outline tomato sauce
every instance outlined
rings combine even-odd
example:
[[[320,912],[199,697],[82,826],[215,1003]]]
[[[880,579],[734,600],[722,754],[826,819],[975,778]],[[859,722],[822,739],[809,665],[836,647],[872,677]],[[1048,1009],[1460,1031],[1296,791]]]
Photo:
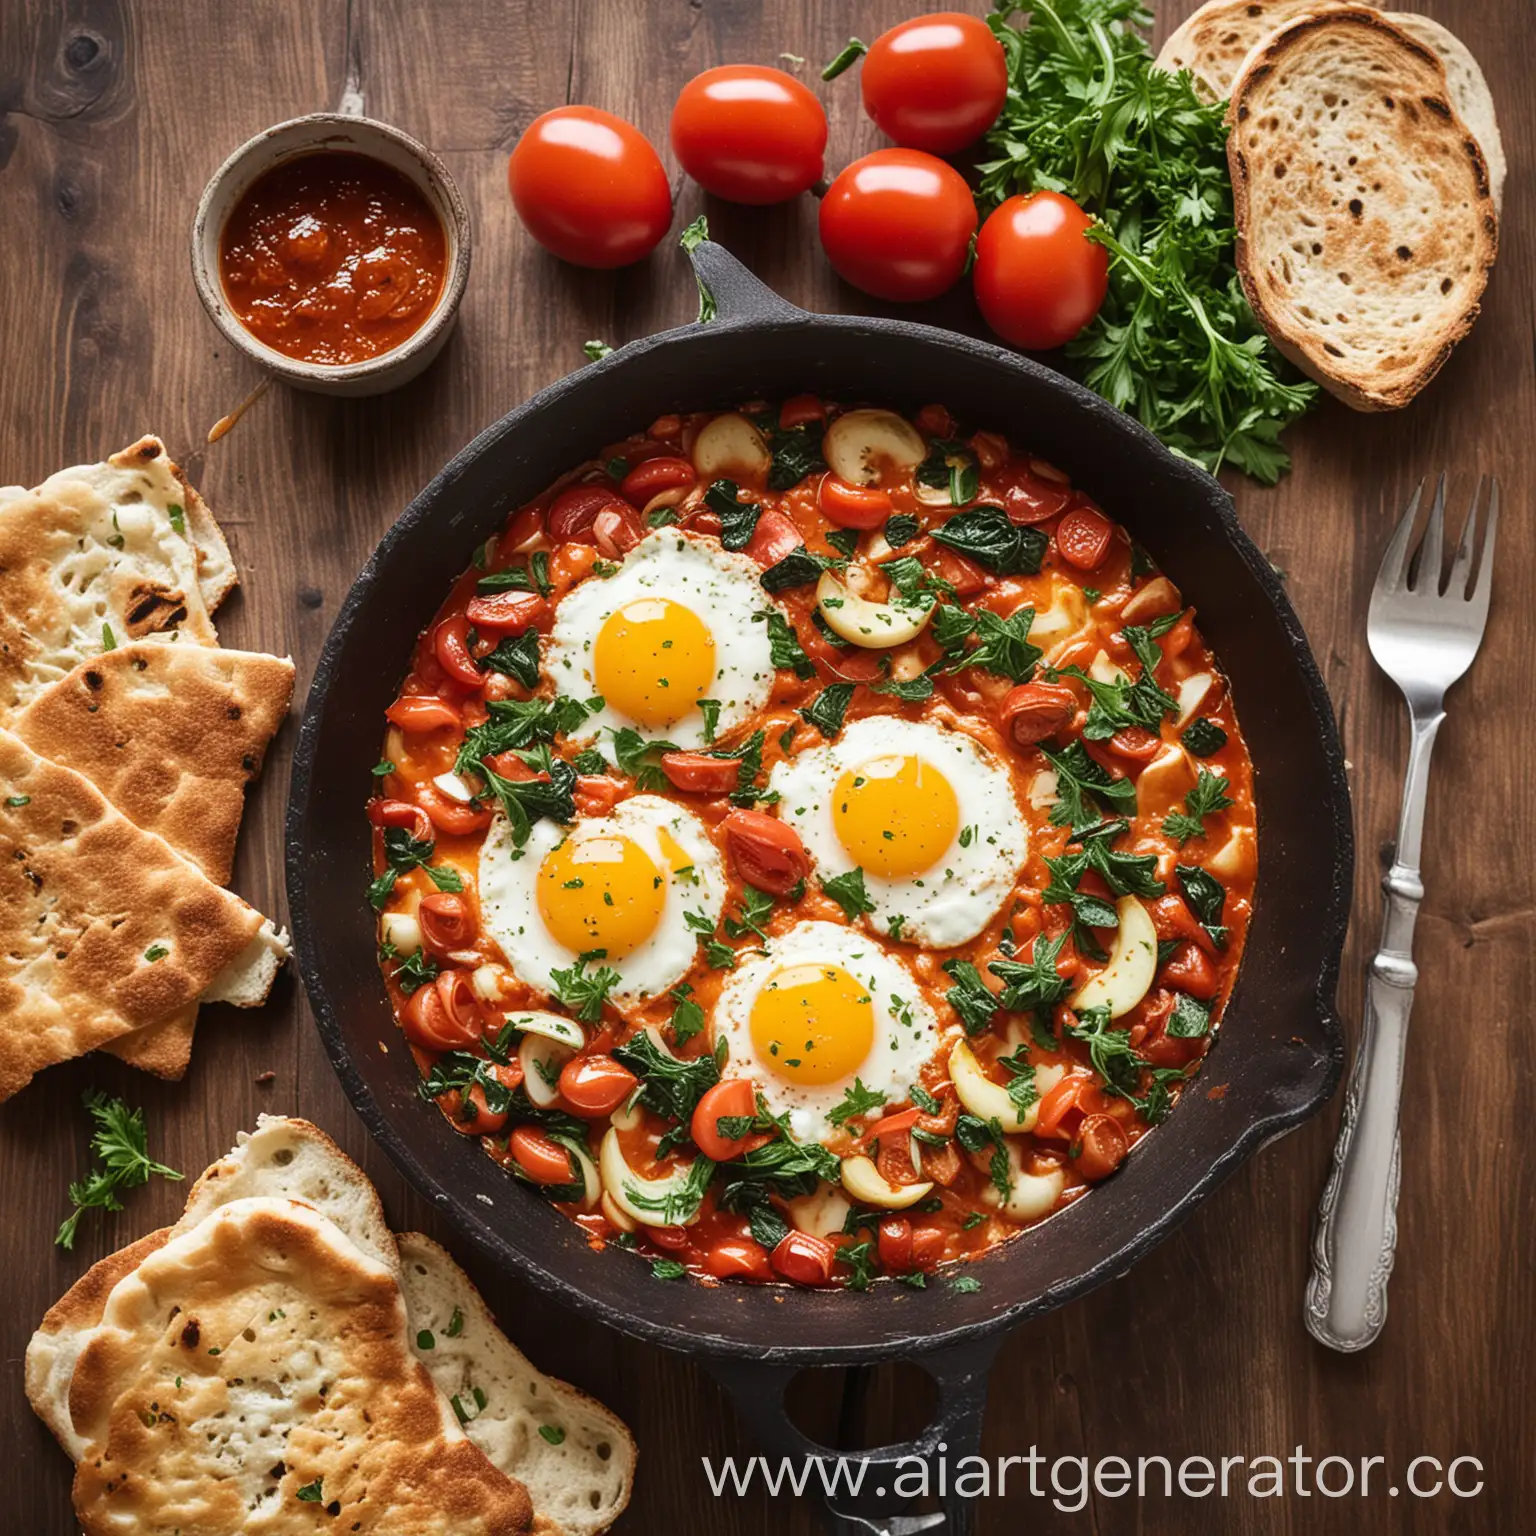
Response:
[[[418,187],[403,173],[371,157],[351,152],[321,151],[283,162],[258,178],[233,208],[220,237],[220,270],[226,300],[242,325],[263,343],[295,360],[338,366],[366,361],[394,349],[424,325],[443,289],[448,245],[441,222]]]
[[[614,1202],[598,1146],[613,1135],[627,1171],[645,1181],[685,1171],[721,1125],[698,1127],[633,1102],[608,1115],[557,1094],[552,1111],[532,1107],[504,1021],[517,1010],[562,1007],[519,980],[481,921],[474,888],[493,796],[456,804],[435,781],[455,768],[468,731],[485,722],[498,701],[551,697],[547,673],[531,688],[500,670],[467,615],[486,589],[517,589],[529,632],[542,638],[566,593],[606,572],[655,525],[720,537],[718,480],[691,460],[710,415],[662,418],[520,508],[459,581],[418,643],[390,716],[372,815],[387,985],[431,1097],[459,1133],[478,1136],[493,1159],[545,1188],[596,1244],[618,1243],[702,1278],[853,1285],[974,1257],[1088,1193],[1169,1113],[1211,1045],[1240,965],[1258,871],[1253,773],[1227,684],[1177,589],[1117,525],[1052,467],[985,431],[963,436],[944,410],[929,406],[913,421],[928,456],[922,469],[881,460],[873,485],[849,486],[812,458],[788,490],[768,490],[765,475],[740,474],[737,495],[760,509],[747,554],[769,569],[799,544],[878,600],[896,536],[950,611],[1024,625],[1039,657],[975,664],[931,621],[907,644],[883,652],[833,644],[814,578],[774,592],[805,663],[778,666],[766,707],[712,750],[728,753],[747,732],[762,732],[762,784],[778,762],[822,746],[827,733],[804,716],[830,684],[852,683],[842,727],[875,714],[934,723],[968,736],[1006,769],[1029,848],[1013,889],[973,940],[941,951],[875,931],[939,1021],[939,1036],[908,1097],[850,1115],[821,1138],[826,1174],[746,1200],[719,1176],[680,1209],[641,1223]],[[675,1059],[704,1069],[717,1044],[712,1012],[731,973],[701,951],[685,982],[704,1026],[683,1036],[676,989],[620,1009],[606,1003],[584,1029],[580,1058],[601,1057],[602,1083],[622,1083],[627,1044],[648,1028]],[[686,806],[713,833],[727,874],[726,915],[743,909],[746,865],[766,889],[778,867],[731,844],[743,813],[711,774],[708,750],[671,763],[658,793]],[[780,409],[742,408],[776,461],[818,441],[841,407],[801,396]],[[858,927],[812,874],[796,883],[800,848],[760,925],[770,939],[807,919]],[[638,789],[635,780],[554,739],[549,751],[576,764],[573,819],[603,815]],[[976,1075],[1000,1089],[1031,1068],[1037,1088],[1024,1131],[983,1124],[973,1109]],[[1004,562],[959,550],[950,521],[982,509],[1006,541],[1020,529],[1034,557]],[[838,1188],[837,1175],[862,1153],[896,1198],[919,1183],[931,1187],[919,1201],[874,1207]],[[453,884],[460,929],[443,939],[423,915],[415,956],[392,943]],[[407,825],[427,854],[393,873],[383,829]],[[1147,933],[1139,976],[1128,994],[1116,941]],[[790,1136],[761,1113],[731,1157]],[[761,936],[727,929],[712,938],[744,961]],[[999,992],[1032,965],[1035,990],[1009,1009]],[[910,699],[872,684],[922,676],[934,686]],[[444,1008],[436,994],[470,974],[476,995]],[[1072,775],[1088,783],[1081,816],[1068,813]],[[540,1168],[560,1169],[563,1146],[569,1174],[552,1190]],[[549,1132],[536,1158],[516,1138]],[[1091,1006],[1095,985],[1116,999],[1113,1008]],[[498,759],[497,772],[537,773]],[[766,794],[751,814],[775,813]]]

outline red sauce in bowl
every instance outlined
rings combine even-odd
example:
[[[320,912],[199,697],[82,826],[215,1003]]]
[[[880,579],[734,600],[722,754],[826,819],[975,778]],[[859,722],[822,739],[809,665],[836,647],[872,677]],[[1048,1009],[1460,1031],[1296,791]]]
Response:
[[[350,152],[321,151],[284,162],[257,178],[232,210],[221,235],[219,268],[226,301],[241,324],[264,344],[292,358],[325,366],[364,362],[395,349],[424,325],[442,291],[447,261],[447,240],[441,221],[417,185],[403,173],[371,157]]]

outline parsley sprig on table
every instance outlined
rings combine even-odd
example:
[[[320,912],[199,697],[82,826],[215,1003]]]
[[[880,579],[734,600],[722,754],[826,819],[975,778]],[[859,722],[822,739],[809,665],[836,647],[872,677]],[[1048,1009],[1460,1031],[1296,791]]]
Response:
[[[91,1168],[85,1180],[69,1185],[69,1195],[75,1209],[60,1226],[54,1242],[69,1251],[73,1247],[80,1218],[87,1209],[97,1208],[114,1212],[124,1209],[118,1192],[143,1186],[153,1174],[179,1182],[183,1174],[147,1156],[147,1137],[142,1110],[129,1110],[123,1101],[98,1092],[85,1094],[84,1102],[96,1126],[91,1139],[91,1151],[103,1166]]]
[[[1213,471],[1229,463],[1270,484],[1290,463],[1278,439],[1283,429],[1313,405],[1317,386],[1294,378],[1260,327],[1242,293],[1234,261],[1232,196],[1225,149],[1224,104],[1203,105],[1186,76],[1156,70],[1143,31],[1152,21],[1140,0],[1031,0],[1027,7],[1000,0],[990,23],[1005,51],[1011,85],[1004,108],[984,142],[979,186],[983,213],[1015,193],[1049,188],[1066,193],[1100,220],[1092,235],[1110,251],[1109,293],[1099,315],[1067,351],[1085,364],[1084,383],[1136,417],[1175,450]]]

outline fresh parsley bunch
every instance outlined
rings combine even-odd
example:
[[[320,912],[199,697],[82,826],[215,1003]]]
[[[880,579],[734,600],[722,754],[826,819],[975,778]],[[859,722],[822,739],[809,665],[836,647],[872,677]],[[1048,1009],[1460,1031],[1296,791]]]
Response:
[[[91,1091],[83,1099],[95,1125],[90,1148],[101,1166],[93,1166],[84,1180],[69,1184],[69,1196],[75,1210],[63,1222],[55,1237],[56,1244],[68,1250],[73,1247],[80,1218],[88,1208],[116,1212],[124,1209],[118,1193],[142,1186],[154,1175],[179,1182],[183,1174],[149,1157],[143,1110],[130,1110],[122,1100]]]
[[[1110,252],[1109,289],[1100,314],[1066,350],[1085,364],[1083,383],[1142,422],[1170,447],[1213,472],[1228,463],[1271,485],[1290,464],[1279,433],[1314,403],[1317,386],[1294,378],[1250,310],[1237,274],[1223,104],[1203,105],[1187,77],[1156,70],[1142,31],[1153,19],[1140,0],[1030,0],[1028,26],[1014,24],[1012,0],[1000,0],[989,22],[1004,48],[1011,80],[1007,100],[983,147],[991,157],[978,167],[983,213],[1017,192],[1050,189],[1066,193],[1098,219],[1093,234]]]

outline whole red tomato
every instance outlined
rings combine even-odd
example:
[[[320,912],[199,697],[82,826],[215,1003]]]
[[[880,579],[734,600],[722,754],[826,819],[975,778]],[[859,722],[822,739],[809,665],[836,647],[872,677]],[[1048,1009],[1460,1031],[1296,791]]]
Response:
[[[1093,220],[1072,199],[1051,190],[1008,199],[988,217],[977,239],[973,281],[978,304],[989,325],[1012,344],[1036,351],[1061,346],[1078,334],[1095,317],[1107,292],[1108,254],[1105,248],[1086,237]]]
[[[709,192],[733,202],[757,205],[777,203],[800,195],[821,178],[828,128],[822,105],[807,87],[779,69],[739,64],[710,69],[693,78],[680,93],[671,118],[672,147],[687,174]]]
[[[666,233],[673,209],[667,175],[653,146],[634,126],[602,109],[570,105],[547,112],[533,122],[516,145],[509,161],[509,187],[518,216],[536,240],[561,259],[592,268],[613,268],[633,263],[648,254]]]
[[[970,189],[955,169],[929,154],[903,148],[876,151],[850,165],[834,180],[820,204],[819,223],[821,242],[834,269],[850,284],[879,298],[901,301],[931,300],[949,288],[962,273],[978,218]]]
[[[972,15],[944,12],[917,17],[887,31],[874,42],[862,64],[861,86],[864,109],[880,129],[899,144],[937,154],[952,154],[977,140],[995,121],[1007,94],[1007,69],[1002,47],[984,21]]]

